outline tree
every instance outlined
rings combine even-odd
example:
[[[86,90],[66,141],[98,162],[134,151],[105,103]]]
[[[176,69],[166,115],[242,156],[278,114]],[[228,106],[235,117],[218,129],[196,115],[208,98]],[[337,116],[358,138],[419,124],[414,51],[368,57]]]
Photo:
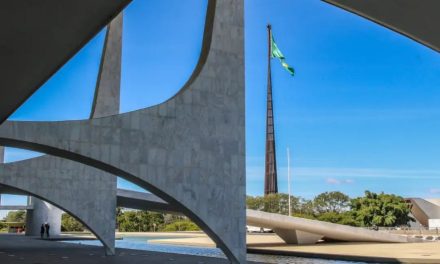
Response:
[[[163,227],[164,221],[164,216],[163,214],[145,211],[130,210],[122,211],[122,209],[117,219],[118,224],[119,228],[119,231],[124,232],[144,232],[155,231],[159,230]]]
[[[335,211],[329,211],[331,212],[327,212],[320,214],[317,218],[318,220],[328,222],[340,224],[345,225],[355,226],[359,226],[359,224],[354,218],[352,212],[349,211],[341,213],[333,212]]]
[[[270,195],[251,197],[253,196],[247,196],[246,200],[247,208],[250,209],[268,212],[273,213],[277,213],[285,215],[288,215],[289,209],[288,205],[289,199],[288,195],[283,193],[279,193],[277,194],[268,194]],[[291,195],[290,199],[292,212],[299,210],[300,206],[300,198]]]
[[[66,232],[81,232],[85,229],[83,225],[78,221],[70,215],[66,213],[64,213],[62,214],[61,225],[61,231]]]
[[[349,208],[350,198],[346,195],[341,192],[337,191],[332,191],[334,192],[325,192],[320,194],[314,198],[313,203],[314,209],[320,214],[329,212],[340,213],[341,213],[348,210]]]
[[[7,227],[7,225],[2,221],[0,221],[0,231],[4,231]]]
[[[22,210],[18,210],[20,211],[12,211],[8,212],[8,213],[4,219],[7,222],[21,222],[21,223],[25,222],[26,216],[26,211]]]
[[[352,199],[350,205],[356,220],[363,226],[387,226],[385,227],[400,225],[408,225],[409,222],[415,220],[409,216],[410,208],[402,197],[391,194],[386,194],[382,193],[378,194],[369,191],[365,191],[365,196]]]
[[[189,220],[180,220],[167,225],[164,227],[163,231],[199,231],[200,229],[196,224]]]

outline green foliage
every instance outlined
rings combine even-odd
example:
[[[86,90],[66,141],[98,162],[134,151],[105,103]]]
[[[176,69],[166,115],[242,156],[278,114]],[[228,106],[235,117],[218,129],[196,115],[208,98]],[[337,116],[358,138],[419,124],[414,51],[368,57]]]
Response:
[[[356,198],[351,200],[351,208],[354,214],[355,219],[363,226],[386,226],[386,227],[402,225],[406,225],[411,221],[415,220],[409,216],[410,208],[402,197],[391,194],[386,194],[382,193],[378,194],[369,191],[365,191],[365,196]]]
[[[116,212],[117,218],[117,224],[120,232],[144,232],[167,231],[197,231],[201,229],[186,217],[167,214],[156,213],[152,212],[145,211],[131,210],[125,210],[118,208]]]
[[[162,231],[199,231],[200,229],[196,224],[189,220],[181,220],[172,223],[165,226]]]
[[[321,214],[317,217],[318,220],[323,221],[340,224],[354,226],[359,226],[359,224],[354,218],[352,212],[347,212],[339,213],[332,211],[328,212],[325,212]]]
[[[83,225],[78,221],[70,215],[66,213],[64,213],[63,215],[62,213],[61,227],[61,231],[64,232],[81,232],[85,229]]]
[[[337,213],[341,213],[348,210],[349,209],[350,199],[348,196],[338,191],[333,191],[335,192],[325,192],[320,194],[313,199],[313,204],[316,211],[321,214],[324,213],[332,212]]]
[[[316,220],[316,218],[313,214],[303,213],[292,213],[292,216],[302,218]]]
[[[2,221],[0,221],[0,231],[2,231],[6,229],[7,229],[7,225]]]
[[[263,197],[258,197],[246,196],[247,209],[259,210],[267,212],[285,214],[283,215],[288,215],[289,208],[288,207],[288,203],[289,199],[287,194],[280,193],[278,194],[270,194]],[[299,210],[300,206],[300,199],[297,197],[291,196],[291,206],[292,211]]]
[[[124,232],[145,232],[156,231],[160,230],[163,226],[164,222],[164,215],[159,213],[143,211],[128,210],[126,211],[121,211],[117,217],[118,227],[119,227],[119,231]]]
[[[26,211],[22,210],[18,210],[20,211],[12,211],[8,212],[8,213],[4,219],[7,222],[17,222],[24,223],[26,219]]]
[[[403,199],[402,197],[391,194],[377,194],[367,191],[365,192],[365,196],[352,199],[339,191],[321,193],[312,200],[308,200],[297,197],[291,197],[292,209],[292,216],[310,219],[314,219],[329,222],[353,226],[395,226],[406,225],[414,219],[409,216],[410,208]],[[288,215],[288,194],[272,194],[267,196],[257,197],[248,196],[246,200],[248,209],[251,209]]]

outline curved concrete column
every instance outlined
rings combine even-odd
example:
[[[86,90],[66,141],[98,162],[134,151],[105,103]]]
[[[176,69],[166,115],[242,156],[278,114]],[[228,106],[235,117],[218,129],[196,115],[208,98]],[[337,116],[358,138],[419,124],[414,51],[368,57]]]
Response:
[[[76,218],[88,228],[97,238],[101,240],[109,254],[114,254],[115,219],[116,197],[116,181],[109,180],[109,176],[106,172],[75,162],[56,157],[46,155],[38,158],[4,164],[0,166],[1,184],[18,189],[28,194],[48,202],[67,212]],[[42,208],[45,210],[38,210],[40,205],[45,206],[37,202],[35,209],[37,213],[30,221],[37,220],[32,224],[37,226],[38,234],[41,223],[46,221],[46,214],[53,215],[57,213],[54,208]],[[62,221],[59,217],[57,221]],[[55,223],[50,222],[51,226]]]
[[[0,184],[5,184],[16,189],[23,190],[28,193],[34,193],[45,200],[57,205],[69,212],[74,212],[73,216],[90,229],[102,242],[106,249],[107,254],[114,255],[116,197],[116,177],[113,175],[101,176],[105,172],[99,171],[101,181],[95,181],[94,174],[97,170],[93,168],[79,164],[73,161],[47,156],[11,163],[0,167]],[[121,13],[108,25],[105,39],[92,109],[91,118],[97,118],[119,113],[122,39],[122,26],[123,14]],[[40,224],[48,221],[51,225],[51,233],[57,235],[61,230],[61,213],[59,209],[39,199],[33,197],[34,209],[28,211],[26,235],[40,235]],[[57,196],[48,196],[39,190],[43,186],[59,189],[71,188],[68,191],[63,191]],[[89,203],[90,207],[83,207],[85,211],[99,209],[100,213],[79,212],[75,205]],[[75,185],[67,184],[74,181],[78,182],[89,185],[85,188],[80,184]],[[62,177],[65,181],[62,186],[57,185],[58,177]],[[11,182],[10,177],[17,177],[23,180],[19,182]],[[85,190],[89,190],[87,197],[79,196]],[[109,188],[100,192],[93,192],[94,188],[98,189]],[[36,183],[32,186],[22,185],[29,182]],[[0,147],[0,154],[3,154],[3,147]],[[34,176],[39,175],[38,182]],[[91,200],[85,202],[84,197]],[[102,206],[98,203],[104,201]]]
[[[31,205],[33,209],[27,210],[26,217],[26,236],[40,236],[40,231],[41,225],[46,223],[50,224],[50,236],[59,236],[61,232],[61,219],[63,211],[51,204],[39,199],[35,197],[31,197]]]
[[[0,127],[0,144],[36,150],[78,161],[123,177],[147,189],[177,208],[194,221],[212,238],[233,263],[245,263],[245,193],[244,72],[243,11],[243,0],[209,0],[201,55],[198,65],[187,83],[176,96],[159,105],[128,113],[95,119],[79,121],[49,122],[7,122]]]

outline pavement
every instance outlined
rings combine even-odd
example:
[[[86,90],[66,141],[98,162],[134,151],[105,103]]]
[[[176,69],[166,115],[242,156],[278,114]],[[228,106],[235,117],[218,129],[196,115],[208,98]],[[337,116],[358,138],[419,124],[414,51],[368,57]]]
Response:
[[[0,264],[57,264],[61,263],[72,264],[130,264],[161,263],[204,264],[225,264],[229,263],[226,259],[166,253],[116,248],[116,256],[105,256],[103,248],[99,247],[74,244],[43,240],[33,238],[20,235],[0,235]]]
[[[339,260],[387,263],[440,263],[440,242],[401,243],[389,243],[357,242],[346,243],[338,242],[328,242],[309,245],[289,245],[276,235],[270,234],[247,234],[247,243],[248,253],[276,255],[292,256],[308,258],[318,258]],[[164,244],[169,244],[193,246],[214,246],[213,242],[206,236],[198,236],[191,238],[184,238],[164,239],[150,240],[149,243]]]

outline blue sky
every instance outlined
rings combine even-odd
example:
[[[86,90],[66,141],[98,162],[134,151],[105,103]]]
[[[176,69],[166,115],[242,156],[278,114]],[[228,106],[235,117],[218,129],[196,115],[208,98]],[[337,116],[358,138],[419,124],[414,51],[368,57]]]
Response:
[[[364,190],[391,192],[404,196],[440,197],[440,89],[440,54],[409,39],[357,16],[317,0],[247,0],[245,4],[245,21],[247,194],[260,196],[263,192],[264,172],[266,70],[267,39],[266,24],[271,23],[277,44],[297,73],[293,78],[274,60],[272,65],[279,186],[281,192],[287,192],[286,171],[286,148],[290,146],[292,157],[292,189],[295,195],[310,198],[324,191],[340,190],[353,197],[362,194]],[[125,11],[124,20],[121,110],[125,112],[153,105],[162,102],[177,92],[191,74],[200,52],[207,1],[154,0],[150,1],[135,1]],[[90,112],[104,35],[102,31],[25,103],[10,119],[17,120],[58,120],[87,118]],[[6,159],[11,161],[32,157],[35,153],[8,148]],[[132,188],[126,181],[119,181],[119,187]],[[13,202],[17,199],[7,198]]]

